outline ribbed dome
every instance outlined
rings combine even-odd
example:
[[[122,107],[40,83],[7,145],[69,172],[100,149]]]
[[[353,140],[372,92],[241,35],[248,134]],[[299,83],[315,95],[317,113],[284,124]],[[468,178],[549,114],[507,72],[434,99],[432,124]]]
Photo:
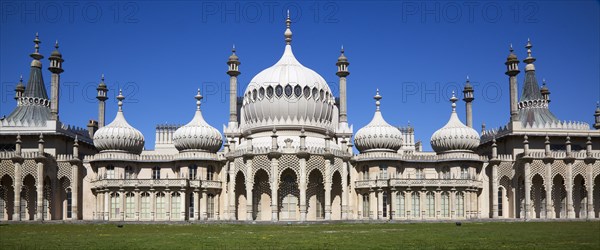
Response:
[[[291,33],[288,23],[288,28],[285,33],[286,41],[285,51],[277,63],[257,74],[250,82],[244,94],[241,112],[242,120],[241,129],[256,131],[262,128],[269,130],[275,125],[292,125],[300,127],[326,128],[332,123],[332,119],[337,109],[334,104],[334,97],[324,78],[314,71],[302,65],[294,56],[291,45]]]
[[[399,129],[387,123],[382,116],[380,109],[380,99],[382,98],[377,89],[377,93],[374,98],[376,101],[376,110],[371,122],[357,132],[354,139],[355,145],[360,152],[381,151],[386,151],[395,152],[399,150],[402,144],[402,134]]]
[[[123,114],[122,107],[122,100],[125,98],[123,97],[120,90],[118,98],[119,102],[119,109],[114,120],[109,124],[99,129],[94,135],[94,146],[100,151],[122,151],[134,154],[139,154],[142,152],[144,145],[144,137],[140,131],[128,124]]]
[[[193,119],[187,124],[176,130],[173,135],[173,141],[176,148],[180,151],[206,151],[215,153],[219,150],[222,144],[222,135],[217,129],[209,125],[204,119],[200,109],[200,105],[202,97],[200,94],[200,89],[195,97],[197,100],[197,108]]]
[[[451,99],[452,103],[452,112],[449,120],[446,125],[438,130],[432,135],[430,143],[435,152],[440,153],[451,151],[473,151],[478,147],[480,140],[479,134],[473,129],[463,124],[458,117],[456,110],[456,106],[455,102],[458,100],[453,94]]]

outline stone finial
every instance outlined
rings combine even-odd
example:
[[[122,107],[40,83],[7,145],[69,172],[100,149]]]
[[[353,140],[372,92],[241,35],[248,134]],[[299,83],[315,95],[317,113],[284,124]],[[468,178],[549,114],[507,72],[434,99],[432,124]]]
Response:
[[[119,89],[119,95],[116,97],[118,101],[118,111],[121,112],[122,112],[123,101],[125,98],[122,94],[122,89]]]
[[[200,92],[200,88],[198,88],[197,91],[197,95],[195,96],[197,108],[197,110],[200,110],[201,102],[201,101],[203,98],[203,97]]]
[[[379,90],[377,87],[376,92],[376,96],[375,94],[374,98],[376,101],[375,103],[376,107],[376,111],[380,111],[380,101],[382,98],[383,97],[379,94]]]
[[[289,11],[289,8],[287,11],[286,25],[286,29],[284,33],[286,45],[291,45],[292,39],[291,22]]]

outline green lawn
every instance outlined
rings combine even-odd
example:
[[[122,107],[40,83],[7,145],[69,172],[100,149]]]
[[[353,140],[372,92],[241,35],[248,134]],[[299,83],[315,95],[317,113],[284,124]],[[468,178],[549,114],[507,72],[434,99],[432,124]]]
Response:
[[[420,248],[463,249],[498,249],[502,248],[521,249],[600,249],[600,221],[587,222],[466,222],[460,227],[450,223],[382,224],[357,224],[353,223],[272,225],[224,224],[125,224],[122,229],[113,224],[0,224],[0,249],[79,249],[83,248],[104,249],[275,249],[363,249],[367,248],[390,249]]]

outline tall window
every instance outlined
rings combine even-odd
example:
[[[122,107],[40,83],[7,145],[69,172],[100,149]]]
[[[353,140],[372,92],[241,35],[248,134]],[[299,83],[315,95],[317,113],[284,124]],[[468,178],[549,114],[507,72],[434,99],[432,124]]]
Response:
[[[396,196],[396,216],[399,217],[404,217],[405,215],[405,197],[404,192],[399,191]]]
[[[464,217],[464,196],[463,192],[457,192],[456,195],[456,203],[455,201],[456,209],[456,216],[459,217]]]
[[[190,193],[189,198],[189,218],[194,218],[194,206],[195,202],[194,195],[193,193]]]
[[[369,194],[363,194],[363,205],[362,203],[363,207],[363,217],[368,218],[369,216],[369,212],[370,208],[369,203]]]
[[[152,169],[152,179],[160,179],[161,177],[160,171],[161,173],[161,168],[157,166]]]
[[[214,218],[215,210],[215,195],[213,194],[208,194],[207,207],[207,217],[210,219]]]
[[[427,192],[426,196],[427,202],[427,216],[430,217],[435,217],[435,194],[432,192]]]
[[[110,194],[111,200],[111,204],[110,217],[113,218],[118,218],[118,217],[120,213],[120,196],[118,193],[114,192]]]
[[[106,167],[106,178],[109,179],[114,179],[115,177],[115,171],[114,166],[110,165]]]
[[[135,197],[134,193],[130,192],[126,194],[125,212],[126,211],[125,217],[129,219],[133,219],[135,216]]]
[[[448,167],[443,167],[441,170],[440,175],[440,179],[450,179],[450,172]]]
[[[132,167],[130,166],[126,166],[125,169],[125,179],[133,179],[134,177],[134,172]]]
[[[423,170],[422,168],[417,168],[416,171],[416,179],[424,179],[424,175]]]
[[[151,198],[149,193],[147,192],[145,192],[141,194],[141,218],[145,219],[149,219],[150,217],[150,206]]]
[[[324,197],[322,193],[320,192],[319,191],[316,195],[316,216],[319,220],[320,219],[324,218],[324,212],[323,205],[324,205],[322,201],[324,200]]]
[[[190,165],[188,168],[188,179],[196,179],[197,173],[197,165]]]
[[[368,166],[367,168],[367,166],[363,166],[362,170],[362,174],[363,180],[369,180]]]
[[[287,194],[289,195],[285,196],[282,202],[282,219],[295,219],[296,217],[297,201],[297,197],[292,194]]]
[[[380,166],[379,171],[379,178],[382,179],[387,179],[388,177],[387,166]]]
[[[498,194],[498,216],[502,217],[503,215],[503,200],[504,200],[502,187],[499,187],[497,192]],[[544,206],[544,204],[541,205]]]
[[[179,192],[174,192],[171,196],[171,218],[175,219],[179,219],[181,214],[181,196]]]
[[[214,167],[212,166],[208,166],[207,171],[207,178],[205,179],[209,180],[213,180],[214,176]]]
[[[450,201],[448,192],[442,192],[441,197],[441,211],[442,217],[448,217],[450,216],[449,201]]]
[[[67,205],[67,218],[72,218],[72,193],[70,188],[69,187],[66,191]]]
[[[20,201],[20,216],[21,220],[26,220],[26,219],[27,201],[25,197],[27,196],[27,189],[23,189],[21,192]]]
[[[388,217],[387,212],[388,214],[388,194],[387,192],[383,192],[382,199],[383,199],[382,203],[382,217]]]
[[[461,179],[467,179],[469,178],[468,173],[468,168],[466,167],[461,167]]]
[[[412,200],[412,211],[413,217],[418,218],[420,217],[420,193],[416,191],[414,191],[411,196]]]
[[[160,192],[156,194],[155,204],[156,210],[156,218],[159,219],[164,219],[165,213],[165,194],[161,192]]]

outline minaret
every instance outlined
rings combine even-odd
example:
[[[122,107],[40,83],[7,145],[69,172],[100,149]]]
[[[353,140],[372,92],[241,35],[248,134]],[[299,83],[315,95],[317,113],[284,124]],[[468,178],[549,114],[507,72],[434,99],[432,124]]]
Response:
[[[107,95],[108,89],[105,83],[104,82],[104,74],[102,74],[101,77],[101,81],[98,86],[97,89],[97,98],[99,102],[98,104],[99,110],[98,120],[99,120],[98,124],[98,128],[100,128],[104,127],[105,123],[105,101],[108,99]]]
[[[48,69],[52,74],[51,77],[51,116],[53,120],[59,120],[58,112],[59,114],[59,101],[60,79],[60,74],[65,71],[62,68],[62,64],[64,61],[62,58],[62,54],[58,51],[59,45],[57,40],[55,46],[55,50],[52,52],[50,58],[49,56],[50,65]]]
[[[339,78],[339,84],[340,104],[339,123],[347,123],[347,99],[346,82],[346,78],[350,73],[348,69],[349,62],[348,61],[344,54],[344,49],[342,45],[341,50],[341,54],[338,58],[336,65],[338,69],[336,74]]]
[[[595,129],[600,130],[600,102],[597,102],[596,107],[595,114],[594,112],[595,122],[593,126]]]
[[[517,121],[517,117],[518,113],[517,108],[517,76],[520,72],[518,68],[519,61],[517,57],[513,52],[514,52],[513,48],[511,43],[510,48],[510,53],[505,63],[507,67],[507,71],[504,73],[509,76],[509,81],[510,103],[510,113],[511,121]]]
[[[543,82],[542,89],[541,87],[540,92],[544,100],[548,103],[550,102],[550,93],[551,93],[547,87],[545,78],[541,81]]]
[[[19,82],[15,88],[15,97],[14,97],[18,104],[20,98],[22,97],[25,90],[25,87],[23,83],[23,77],[21,74]]]
[[[239,66],[241,63],[238,57],[235,53],[236,52],[235,45],[233,45],[232,54],[229,58],[227,62],[228,66],[228,70],[227,73],[230,77],[230,110],[229,125],[231,129],[237,127],[238,120],[237,115],[237,77],[241,74],[239,70]]]
[[[466,120],[467,126],[473,128],[472,111],[472,101],[474,100],[474,96],[473,92],[474,92],[472,85],[470,83],[469,77],[468,75],[466,81],[465,86],[463,92],[464,97],[463,100],[466,104]]]

